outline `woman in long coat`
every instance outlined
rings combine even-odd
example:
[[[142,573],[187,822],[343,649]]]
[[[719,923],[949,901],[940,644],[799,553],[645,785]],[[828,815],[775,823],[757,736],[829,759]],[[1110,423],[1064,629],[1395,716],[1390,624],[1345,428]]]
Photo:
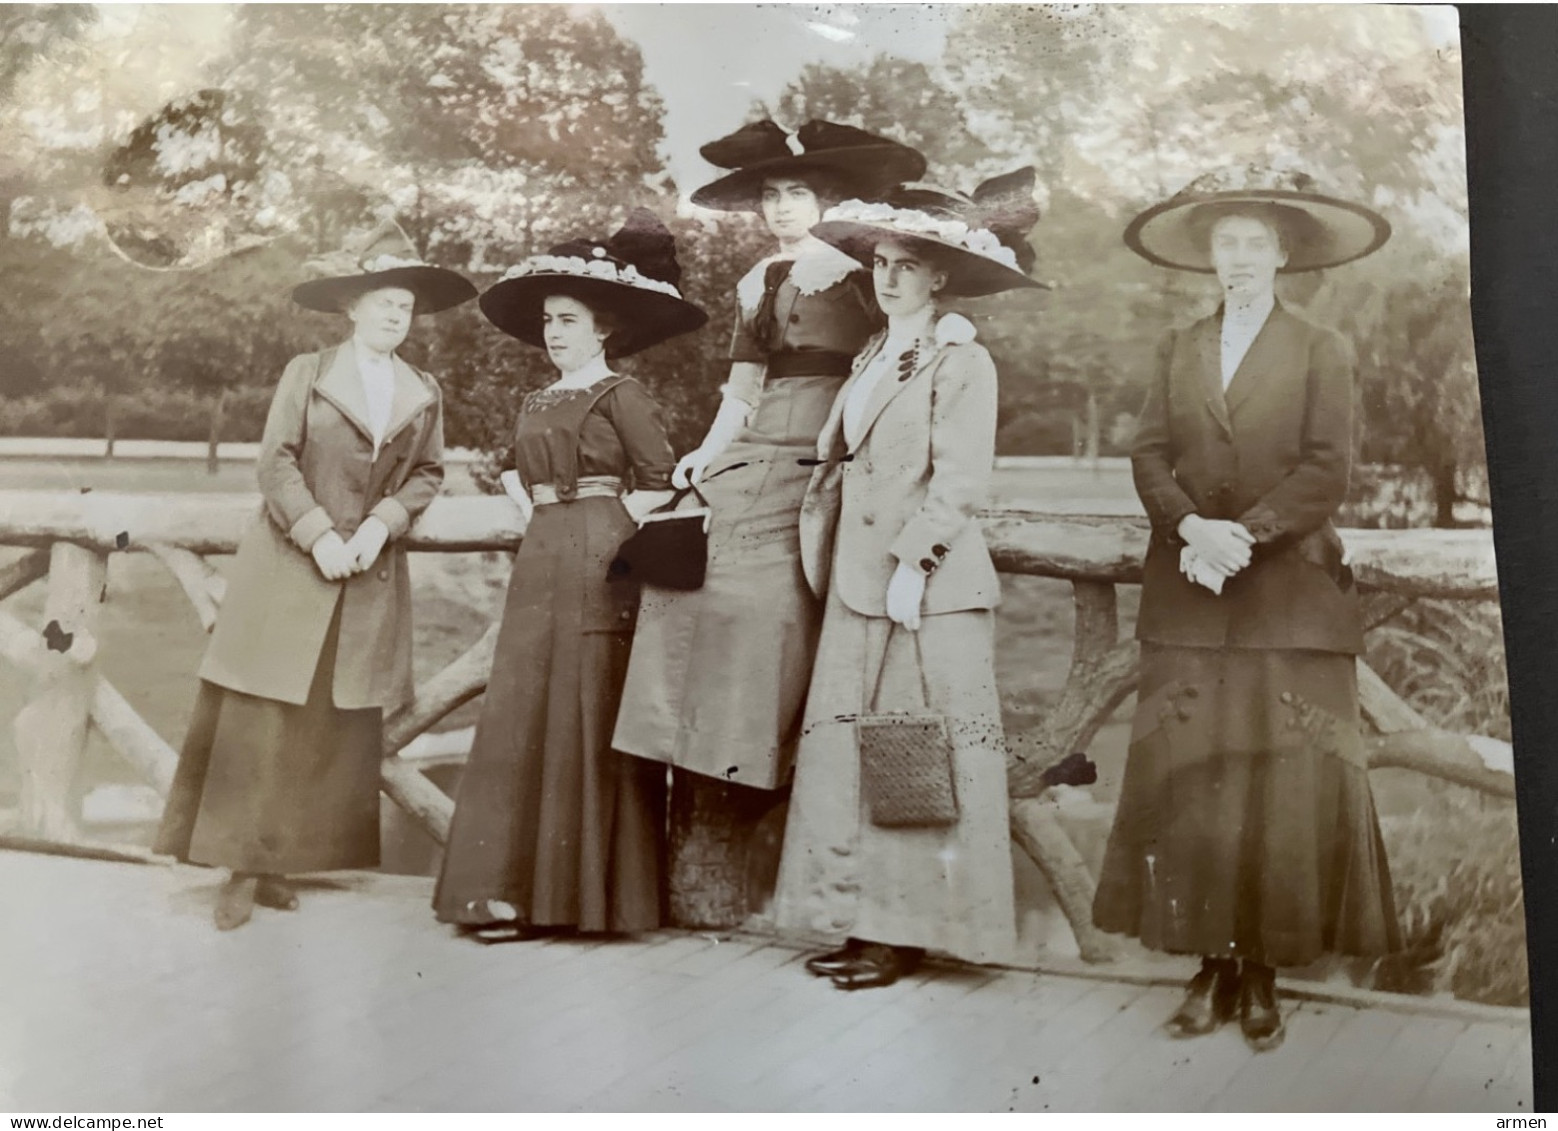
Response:
[[[874,291],[889,323],[859,354],[823,428],[800,520],[806,576],[826,605],[798,757],[774,906],[779,928],[839,939],[843,946],[808,960],[807,969],[846,990],[888,985],[915,968],[928,948],[974,962],[1009,961],[1015,944],[1014,892],[1008,827],[1007,760],[993,660],[993,612],[1001,589],[975,515],[986,500],[994,456],[998,375],[968,320],[936,309],[943,297],[985,295],[1036,284],[1018,267],[1033,260],[1024,236],[1034,220],[1032,169],[981,187],[981,200],[1008,223],[1001,237],[968,222],[983,210],[955,192],[917,190],[886,204],[847,203],[829,211],[815,233],[872,266]],[[905,825],[886,811],[893,798],[865,774],[866,742],[861,716],[933,713],[949,738],[933,765],[955,795],[956,813]]]
[[[924,172],[924,158],[906,146],[849,127],[813,120],[789,136],[772,121],[761,121],[702,148],[707,160],[734,171],[693,193],[693,202],[709,208],[760,213],[781,248],[754,266],[737,286],[739,313],[730,351],[731,369],[720,409],[703,442],[678,465],[674,485],[699,484],[712,509],[707,576],[701,589],[687,593],[646,586],[614,743],[623,751],[745,786],[771,791],[788,784],[821,612],[800,571],[797,521],[819,432],[855,354],[881,322],[859,263],[809,234],[826,202],[874,193]]]
[[[614,372],[610,362],[703,326],[707,315],[681,298],[673,237],[649,212],[637,209],[609,240],[575,239],[521,263],[481,296],[482,311],[497,328],[531,346],[544,348],[560,373],[557,382],[525,397],[516,427],[517,475],[505,475],[505,487],[529,517],[512,576],[475,740],[460,783],[458,801],[434,897],[435,914],[489,942],[513,941],[557,931],[628,932],[653,929],[662,922],[665,768],[612,751],[610,739],[628,658],[639,592],[633,578],[607,577],[619,547],[635,530],[635,518],[666,498],[674,458],[657,404],[637,381]]]
[[[1216,313],[1165,339],[1131,456],[1136,485],[1152,524],[1137,632],[1142,651],[1138,701],[1122,791],[1093,910],[1098,927],[1134,936],[1153,949],[1203,958],[1168,1029],[1178,1037],[1204,1035],[1237,1014],[1245,1037],[1255,1049],[1272,1048],[1284,1038],[1273,968],[1311,964],[1326,953],[1379,956],[1400,945],[1389,872],[1373,803],[1359,724],[1355,659],[1364,647],[1358,597],[1332,518],[1346,497],[1353,446],[1354,368],[1348,343],[1274,297],[1275,275],[1338,265],[1371,253],[1389,237],[1389,225],[1369,209],[1315,192],[1308,178],[1248,169],[1205,177],[1133,221],[1126,243],[1155,264],[1217,275],[1225,301]]]
[[[156,849],[184,861],[231,869],[214,913],[218,928],[231,929],[249,920],[255,903],[288,911],[297,905],[289,874],[377,866],[379,859],[379,781],[383,714],[411,698],[411,597],[402,536],[439,491],[443,476],[441,395],[437,382],[396,355],[416,314],[433,313],[476,297],[475,287],[453,272],[423,264],[400,228],[386,223],[340,263],[339,273],[300,285],[292,297],[306,308],[346,314],[354,326],[350,341],[292,359],[282,376],[266,423],[257,468],[264,512],[241,541],[228,581],[227,594],[199,674],[202,682],[158,837]]]

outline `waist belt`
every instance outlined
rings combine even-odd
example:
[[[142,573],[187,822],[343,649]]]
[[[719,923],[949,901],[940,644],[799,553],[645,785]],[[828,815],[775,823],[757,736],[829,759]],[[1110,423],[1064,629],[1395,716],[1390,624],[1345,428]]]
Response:
[[[847,377],[851,370],[853,359],[852,355],[840,352],[821,350],[784,350],[770,355],[767,361],[767,379],[776,379],[807,376],[826,376]]]
[[[579,499],[608,497],[615,498],[622,494],[623,482],[619,476],[584,476],[579,478],[576,487],[571,491],[553,484],[535,484],[530,489],[532,501],[537,506],[571,502]]]

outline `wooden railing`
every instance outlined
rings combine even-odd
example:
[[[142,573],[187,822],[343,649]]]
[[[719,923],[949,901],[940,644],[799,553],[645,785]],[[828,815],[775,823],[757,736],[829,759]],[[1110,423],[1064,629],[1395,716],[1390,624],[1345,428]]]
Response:
[[[25,836],[68,843],[80,837],[70,800],[91,724],[156,790],[167,793],[177,754],[95,670],[98,614],[109,553],[148,552],[168,567],[209,632],[222,600],[225,585],[206,555],[231,553],[259,510],[258,497],[0,491],[0,545],[31,550],[0,570],[0,601],[47,576],[44,625],[30,626],[0,607],[0,656],[33,674],[32,692],[13,724],[23,783],[16,821]],[[1036,728],[1013,739],[1009,767],[1012,834],[1047,877],[1088,961],[1109,961],[1116,945],[1090,925],[1094,880],[1059,818],[1045,771],[1088,747],[1102,724],[1136,688],[1137,645],[1120,637],[1115,586],[1138,583],[1148,530],[1140,520],[1064,518],[1008,507],[983,516],[987,539],[1000,571],[1065,579],[1073,585],[1076,616],[1071,668],[1062,695]],[[1371,626],[1423,598],[1485,602],[1498,596],[1491,535],[1485,530],[1344,531]],[[1360,694],[1372,766],[1407,768],[1507,799],[1514,796],[1508,744],[1436,730],[1360,661]],[[461,656],[417,689],[413,701],[386,720],[382,782],[385,793],[441,843],[446,839],[453,803],[399,752],[459,706],[483,693],[498,632],[494,624]],[[745,912],[738,840],[717,818],[729,796],[715,782],[673,804],[672,911],[688,926],[734,926]],[[408,535],[409,549],[428,552],[513,550],[524,532],[517,510],[503,498],[438,498]]]

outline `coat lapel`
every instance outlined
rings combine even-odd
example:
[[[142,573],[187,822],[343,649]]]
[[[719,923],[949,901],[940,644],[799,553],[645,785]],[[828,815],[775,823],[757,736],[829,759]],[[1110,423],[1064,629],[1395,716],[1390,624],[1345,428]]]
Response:
[[[857,449],[864,446],[874,425],[889,403],[916,378],[939,362],[945,347],[936,347],[932,338],[927,337],[920,340],[920,360],[918,365],[910,374],[902,375],[898,372],[899,359],[891,358],[889,371],[882,376],[871,393],[860,426],[858,443],[853,446]]]
[[[328,370],[316,384],[315,388],[319,395],[334,407],[355,426],[371,446],[373,442],[372,428],[368,422],[366,398],[356,361],[353,343],[349,340],[336,349],[334,358]]]
[[[434,399],[423,378],[407,363],[397,355],[392,358],[395,377],[395,386],[390,419],[386,429],[381,449],[388,446]]]
[[[1286,356],[1290,356],[1290,346],[1285,343],[1293,318],[1278,301],[1243,358],[1228,387],[1226,398],[1228,411],[1233,414],[1248,400],[1253,391],[1261,387]]]
[[[835,447],[844,442],[842,435],[842,413],[848,397],[859,380],[865,368],[880,350],[885,340],[885,334],[880,332],[871,338],[856,356],[853,362],[850,375],[843,384],[836,395],[827,418],[819,435],[818,446],[818,457],[824,460],[832,459]]]
[[[1225,433],[1231,435],[1230,412],[1221,377],[1221,345],[1220,341],[1221,313],[1220,307],[1218,313],[1201,321],[1195,327],[1195,366],[1202,396],[1208,409]]]

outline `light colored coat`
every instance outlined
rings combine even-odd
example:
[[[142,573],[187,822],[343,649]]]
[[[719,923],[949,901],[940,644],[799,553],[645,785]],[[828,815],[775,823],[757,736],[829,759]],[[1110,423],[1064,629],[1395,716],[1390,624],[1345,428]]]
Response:
[[[818,439],[819,465],[808,486],[800,517],[801,554],[808,583],[821,596],[831,587],[847,607],[866,616],[884,617],[887,584],[900,561],[928,575],[922,611],[927,615],[995,607],[999,603],[1000,584],[975,515],[986,503],[993,464],[998,392],[996,370],[987,350],[975,341],[948,341],[942,336],[922,341],[919,366],[904,377],[884,375],[868,401],[856,450],[848,452],[842,425],[843,407],[866,366],[884,345],[886,333],[876,335],[860,352]]]
[[[411,587],[401,538],[437,494],[443,479],[442,402],[437,382],[395,356],[392,411],[381,446],[375,454],[364,389],[350,341],[345,346],[294,358],[285,369],[270,409],[257,466],[264,510],[240,543],[219,619],[199,674],[202,679],[239,692],[294,704],[304,703],[337,602],[341,602],[339,644],[333,684],[333,702],[339,708],[391,708],[411,698]],[[391,538],[371,569],[340,582],[325,581],[310,555],[315,542],[331,529],[347,540],[370,514],[383,520]]]

